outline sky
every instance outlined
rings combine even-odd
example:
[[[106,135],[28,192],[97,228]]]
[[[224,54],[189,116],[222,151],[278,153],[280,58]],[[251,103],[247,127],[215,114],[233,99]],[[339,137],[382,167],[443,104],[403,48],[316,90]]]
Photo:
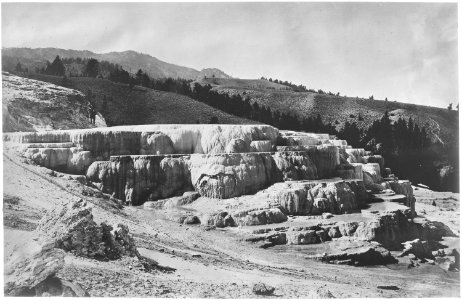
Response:
[[[148,54],[170,63],[200,69],[211,67],[219,68],[233,77],[250,78],[270,77],[350,96],[369,97],[426,105],[444,107],[451,103],[458,103],[458,31],[457,4],[453,3],[299,3],[233,3],[75,3],[71,4],[43,3],[2,3],[2,47],[53,47],[101,52],[133,50]]]

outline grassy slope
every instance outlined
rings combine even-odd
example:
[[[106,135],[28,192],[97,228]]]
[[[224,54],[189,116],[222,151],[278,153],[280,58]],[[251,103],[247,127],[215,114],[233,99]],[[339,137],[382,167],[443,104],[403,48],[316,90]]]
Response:
[[[380,100],[370,100],[347,97],[340,97],[322,94],[307,92],[297,92],[285,90],[272,90],[263,85],[263,88],[256,87],[253,83],[261,80],[233,80],[219,79],[214,86],[214,89],[232,94],[238,93],[242,95],[244,94],[260,104],[268,106],[272,109],[276,109],[282,112],[289,112],[297,114],[300,116],[316,116],[320,114],[323,120],[333,124],[338,120],[337,129],[341,128],[346,121],[354,121],[361,127],[367,127],[375,120],[380,118],[387,110],[391,116],[395,121],[398,117],[413,118],[421,125],[427,124],[433,134],[434,139],[440,138],[444,141],[456,138],[458,135],[457,131],[458,127],[458,112],[440,108]],[[363,119],[362,121],[357,120],[360,114]],[[214,79],[207,79],[209,84]]]
[[[98,111],[101,111],[103,95],[107,97],[112,97],[113,101],[107,101],[109,115],[104,116],[109,125],[134,124],[173,124],[177,123],[190,124],[196,123],[198,119],[200,123],[208,123],[213,116],[218,117],[219,122],[223,124],[251,124],[255,122],[228,114],[185,96],[173,93],[158,91],[137,86],[131,89],[127,85],[123,84],[115,83],[105,79],[98,79],[82,77],[71,77],[69,87],[86,93],[90,89],[96,97]],[[39,80],[60,84],[63,80],[59,77],[35,74],[32,77]]]

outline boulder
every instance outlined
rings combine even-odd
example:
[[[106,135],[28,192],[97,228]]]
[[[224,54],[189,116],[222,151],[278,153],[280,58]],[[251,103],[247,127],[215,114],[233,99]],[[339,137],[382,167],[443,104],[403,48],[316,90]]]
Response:
[[[287,221],[287,216],[281,212],[280,208],[273,208],[271,209],[265,209],[261,210],[257,209],[244,210],[240,210],[233,212],[232,216],[235,221],[235,223],[241,226],[250,226],[263,225],[275,223],[279,223]]]
[[[273,294],[275,290],[275,288],[271,286],[263,284],[264,283],[255,283],[252,289],[253,293],[257,294],[258,295],[269,296]]]
[[[36,230],[38,235],[44,238],[49,238],[54,241],[55,247],[72,253],[77,256],[81,256],[103,260],[120,258],[122,255],[135,256],[139,255],[136,249],[133,238],[130,235],[126,226],[119,224],[114,234],[111,233],[112,227],[102,223],[99,225],[94,222],[92,212],[92,207],[83,200],[66,203],[46,214],[41,220]]]
[[[48,278],[54,276],[64,265],[64,250],[56,249],[53,241],[40,240],[38,241],[31,240],[18,251],[14,251],[10,256],[5,259],[4,276],[4,292],[6,296],[36,296],[35,288],[37,287]]]
[[[416,239],[411,241],[407,241],[403,243],[402,244],[404,248],[402,254],[401,252],[400,256],[404,256],[410,253],[414,254],[417,257],[421,259],[434,259],[434,257],[432,253],[432,251],[427,242],[423,242],[419,239]]]
[[[231,215],[228,214],[228,212],[219,212],[208,217],[206,224],[210,226],[214,226],[218,228],[220,228],[232,226],[236,226],[235,222]]]

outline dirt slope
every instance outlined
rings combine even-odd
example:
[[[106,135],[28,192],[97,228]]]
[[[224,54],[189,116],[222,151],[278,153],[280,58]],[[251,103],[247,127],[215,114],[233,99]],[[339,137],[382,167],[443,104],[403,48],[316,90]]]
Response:
[[[255,124],[255,122],[228,114],[185,96],[173,93],[158,91],[137,86],[132,89],[127,85],[123,84],[115,83],[105,79],[99,79],[84,77],[73,77],[69,79],[69,87],[80,91],[86,94],[91,90],[97,103],[97,110],[101,112],[105,118],[109,126],[131,124],[195,124],[198,120],[200,124],[209,123],[212,117],[217,117],[219,123],[226,124]],[[34,74],[32,77],[39,80],[60,84],[62,83],[62,78],[53,76]],[[104,96],[108,99],[106,113],[104,112],[103,103]]]
[[[90,122],[88,110],[89,104],[82,93],[76,90],[71,89],[40,81],[29,79],[2,72],[2,103],[3,131],[34,131],[52,129],[64,129],[87,128],[106,126],[105,121],[99,116],[97,116],[95,125]]]

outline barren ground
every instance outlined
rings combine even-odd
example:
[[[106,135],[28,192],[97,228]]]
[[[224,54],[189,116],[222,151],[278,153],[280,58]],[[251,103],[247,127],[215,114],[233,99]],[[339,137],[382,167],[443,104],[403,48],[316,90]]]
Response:
[[[313,292],[320,287],[326,288],[336,297],[460,297],[460,273],[445,271],[439,266],[426,263],[414,268],[408,268],[408,258],[400,259],[399,263],[386,266],[358,267],[328,264],[304,258],[308,248],[284,246],[262,249],[244,240],[238,228],[209,230],[199,225],[186,226],[173,221],[170,212],[144,209],[140,207],[126,207],[121,209],[98,191],[82,185],[76,178],[25,163],[22,159],[4,154],[3,162],[4,178],[4,236],[5,258],[19,242],[27,239],[44,212],[65,201],[82,198],[94,204],[93,213],[97,222],[105,221],[113,226],[122,223],[126,224],[134,235],[141,254],[154,259],[162,265],[177,268],[175,272],[168,273],[160,271],[149,273],[140,270],[137,261],[131,258],[105,262],[82,258],[67,254],[65,267],[58,275],[62,278],[77,282],[92,296],[187,297],[244,298],[262,297],[252,293],[253,283],[262,282],[276,287],[275,296],[286,298],[309,298],[314,296]],[[419,188],[416,192],[417,203],[416,209],[419,214],[431,219],[443,221],[452,228],[459,229],[459,194],[436,193]],[[397,290],[381,289],[377,286],[397,286]],[[430,198],[435,200],[436,206],[428,202]]]

